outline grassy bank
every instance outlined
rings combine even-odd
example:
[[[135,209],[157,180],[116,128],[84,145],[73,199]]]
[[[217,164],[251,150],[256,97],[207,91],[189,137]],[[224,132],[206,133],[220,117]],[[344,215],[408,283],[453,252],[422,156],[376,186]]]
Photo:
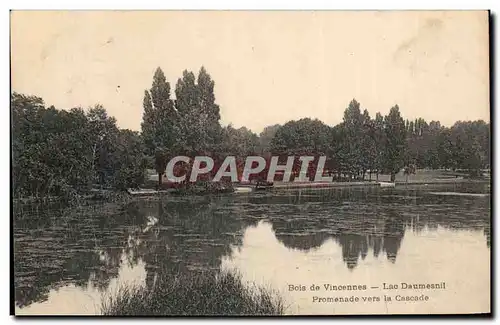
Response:
[[[280,315],[284,312],[283,302],[280,296],[274,292],[260,287],[249,287],[244,284],[239,274],[227,272],[216,273],[210,272],[202,274],[194,273],[173,275],[169,273],[158,278],[152,288],[138,287],[122,287],[114,295],[106,297],[101,308],[103,315],[232,315]]]

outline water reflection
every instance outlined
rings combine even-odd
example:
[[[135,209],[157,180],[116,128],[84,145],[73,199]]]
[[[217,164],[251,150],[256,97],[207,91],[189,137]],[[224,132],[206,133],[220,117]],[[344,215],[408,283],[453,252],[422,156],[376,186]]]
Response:
[[[191,270],[219,269],[222,256],[230,253],[230,247],[240,243],[242,230],[247,226],[255,224],[256,220],[232,216],[240,213],[238,205],[226,210],[223,203],[230,198],[196,198],[195,205],[188,199],[172,199],[167,202],[141,200],[119,207],[111,205],[103,205],[70,209],[59,209],[52,207],[42,210],[26,210],[18,211],[15,227],[15,290],[16,304],[20,309],[35,302],[50,301],[50,291],[70,285],[79,288],[87,288],[90,282],[92,287],[102,292],[109,288],[111,279],[116,278],[121,267],[133,268],[140,262],[144,263],[146,285],[152,285],[157,272],[173,272]]]
[[[293,220],[275,219],[271,218],[272,227],[277,239],[287,247],[307,251],[320,246],[327,240],[331,238],[337,242],[342,249],[342,259],[350,270],[357,265],[359,258],[365,259],[370,248],[373,252],[374,256],[378,256],[381,252],[386,254],[388,258],[391,262],[395,262],[397,254],[404,235],[404,221],[397,214],[394,210],[389,210],[380,216],[373,216],[371,219],[365,216],[364,218],[356,217],[350,218],[346,220],[333,220],[334,216],[326,214],[327,220],[319,220],[315,223],[309,223],[307,232],[304,232],[305,226],[300,220],[297,222]]]
[[[468,229],[473,230],[483,230],[486,236],[486,243],[489,248],[490,214],[488,197],[462,197],[436,196],[429,193],[427,188],[415,188],[407,190],[394,190],[382,191],[374,189],[364,191],[346,190],[337,192],[325,191],[316,196],[312,190],[307,196],[298,194],[294,197],[295,205],[281,205],[286,212],[285,216],[269,207],[268,217],[277,239],[289,248],[307,251],[319,247],[330,238],[336,241],[342,249],[342,259],[350,270],[356,266],[359,259],[365,259],[370,248],[376,258],[381,253],[386,255],[389,261],[395,262],[407,227],[417,233],[427,230],[436,230],[439,226],[454,230]]]
[[[143,285],[145,280],[145,267],[144,262],[140,260],[132,266],[125,262],[126,255],[122,254],[122,261],[115,278],[111,279],[106,288],[95,284],[100,282],[94,278],[97,276],[94,272],[85,285],[72,283],[54,288],[48,291],[45,298],[48,303],[38,302],[33,303],[23,308],[16,307],[16,314],[21,315],[25,314],[48,315],[60,314],[63,315],[92,315],[99,314],[102,300],[118,291],[119,287],[125,285]]]
[[[241,249],[235,249],[230,257],[224,258],[223,268],[242,270],[244,280],[277,290],[285,299],[288,314],[341,314],[456,313],[469,313],[488,312],[490,308],[489,291],[490,287],[489,260],[489,252],[484,245],[484,237],[480,230],[453,230],[440,226],[436,230],[425,229],[418,233],[405,226],[403,240],[399,242],[398,259],[394,262],[390,254],[375,256],[374,251],[375,247],[369,248],[365,258],[357,261],[357,268],[344,267],[345,243],[339,242],[332,238],[326,240],[319,246],[310,250],[292,249],[288,248],[276,238],[270,222],[263,221],[256,226],[247,228]],[[429,302],[406,303],[394,301],[387,303],[383,300],[385,295],[392,296],[393,301],[396,294],[412,294],[406,290],[383,290],[382,283],[438,283],[446,281],[447,290],[416,291],[415,295],[424,293],[429,296]],[[343,304],[339,303],[314,303],[312,297],[343,297],[353,295],[357,297],[370,296],[380,297],[381,301],[374,303]],[[313,283],[323,288],[323,284],[342,285],[367,285],[367,290],[358,292],[346,291],[340,292],[323,290],[316,292],[308,290]],[[302,285],[309,288],[305,291],[290,291],[289,285]]]
[[[249,275],[257,266],[278,273],[281,261],[279,256],[265,264],[266,250],[279,244],[281,253],[297,252],[306,259],[294,267],[302,269],[322,268],[313,263],[318,256],[331,262],[332,271],[341,267],[354,275],[363,263],[365,276],[374,269],[373,262],[382,260],[392,265],[408,265],[425,257],[426,252],[417,250],[411,257],[401,257],[403,246],[408,248],[408,237],[425,238],[425,243],[429,243],[429,234],[466,232],[481,233],[484,251],[488,250],[490,243],[489,197],[465,197],[433,195],[430,191],[481,191],[481,188],[462,188],[455,186],[434,188],[305,190],[251,195],[231,195],[220,197],[165,198],[161,200],[138,200],[125,205],[105,204],[68,209],[55,206],[15,207],[14,239],[15,269],[15,293],[17,310],[27,313],[36,313],[40,310],[58,312],[61,299],[73,293],[75,301],[72,305],[82,313],[97,310],[88,306],[90,296],[95,304],[99,304],[100,295],[135,277],[141,284],[152,285],[159,272],[180,272],[211,269],[215,270],[228,265],[236,265]],[[252,248],[262,256],[235,262]],[[257,228],[260,238],[248,237]],[[455,244],[460,250],[462,235]],[[441,251],[441,246],[435,246],[434,250]]]

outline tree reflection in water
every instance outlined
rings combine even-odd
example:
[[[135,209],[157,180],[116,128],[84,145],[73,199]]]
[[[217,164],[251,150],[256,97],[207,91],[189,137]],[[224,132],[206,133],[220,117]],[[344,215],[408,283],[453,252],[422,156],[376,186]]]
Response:
[[[371,189],[304,190],[262,194],[195,197],[166,197],[161,200],[137,200],[125,205],[105,204],[73,208],[63,208],[56,206],[14,206],[15,300],[19,307],[46,300],[50,290],[71,284],[84,288],[90,283],[101,290],[107,288],[111,279],[116,277],[121,266],[125,263],[131,267],[143,261],[146,271],[146,284],[151,287],[158,272],[178,272],[220,269],[222,257],[230,255],[234,248],[242,246],[242,236],[246,228],[257,224],[260,219],[270,222],[277,240],[288,248],[306,251],[320,247],[331,238],[341,246],[343,260],[348,268],[352,269],[369,254],[376,256],[383,255],[393,263],[397,263],[397,255],[406,231],[420,232],[443,227],[454,230],[467,229],[484,231],[488,248],[490,244],[490,221],[489,198],[445,197],[428,194],[429,189]]]
[[[416,232],[431,231],[441,227],[453,230],[483,230],[489,248],[490,211],[488,198],[441,196],[429,194],[429,188],[412,187],[401,190],[381,190],[377,188],[367,189],[361,191],[356,189],[324,190],[317,194],[313,191],[299,191],[295,196],[287,198],[289,204],[284,203],[284,198],[278,199],[283,205],[287,215],[273,214],[268,215],[277,239],[289,248],[307,251],[318,248],[329,239],[333,239],[341,246],[343,259],[349,269],[355,268],[360,258],[364,260],[370,250],[376,258],[382,253],[394,264],[406,230]],[[453,191],[461,190],[454,186]]]
[[[221,257],[230,253],[232,246],[241,245],[241,235],[245,227],[255,224],[256,220],[243,218],[244,213],[237,204],[232,209],[224,209],[225,203],[230,198],[198,197],[196,198],[169,198],[168,202],[141,200],[119,207],[112,205],[100,205],[69,209],[62,209],[54,206],[45,208],[30,214],[26,207],[17,211],[15,227],[15,289],[16,305],[20,307],[46,300],[50,290],[71,284],[84,288],[89,284],[103,290],[109,285],[110,279],[116,277],[120,267],[124,262],[133,267],[141,260],[145,262],[147,275],[146,282],[150,286],[158,272],[182,272],[186,270],[219,269]]]

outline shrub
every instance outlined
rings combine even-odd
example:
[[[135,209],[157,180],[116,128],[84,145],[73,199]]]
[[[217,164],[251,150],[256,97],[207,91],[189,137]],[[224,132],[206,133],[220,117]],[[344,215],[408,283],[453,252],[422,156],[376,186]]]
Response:
[[[159,277],[151,288],[134,286],[130,287],[121,287],[114,296],[105,297],[101,308],[104,315],[220,315],[281,315],[284,311],[282,299],[276,292],[255,286],[248,286],[243,283],[239,273],[225,272],[214,272],[198,273],[192,272],[185,274],[166,274]]]

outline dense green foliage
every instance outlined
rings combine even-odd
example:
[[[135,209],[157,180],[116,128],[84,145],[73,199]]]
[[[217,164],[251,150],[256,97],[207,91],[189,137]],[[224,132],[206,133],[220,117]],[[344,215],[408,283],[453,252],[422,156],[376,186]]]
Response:
[[[143,106],[144,109],[142,126],[142,134],[147,154],[153,157],[158,147],[165,147],[170,148],[176,144],[179,129],[176,129],[177,123],[177,115],[174,107],[174,103],[170,97],[170,85],[166,80],[165,76],[162,70],[158,68],[155,72],[151,89],[145,91]]]
[[[53,107],[46,108],[41,98],[13,93],[11,97],[12,115],[12,171],[13,191],[15,197],[74,196],[85,192],[93,188],[111,188],[123,189],[137,186],[143,183],[145,165],[143,140],[137,132],[119,129],[114,118],[108,116],[104,108],[98,105],[86,111],[79,108],[68,110],[58,110]]]
[[[226,316],[235,315],[281,315],[284,311],[284,306],[281,297],[274,292],[258,287],[253,288],[245,285],[242,281],[241,276],[231,272],[209,272],[201,274],[192,272],[178,274],[163,273],[151,288],[143,287],[123,287],[116,296],[108,296],[101,308],[104,315],[128,315],[133,316],[146,315],[150,316],[179,315],[222,315]]]
[[[234,155],[238,157],[244,157],[250,155],[256,155],[259,151],[259,137],[254,133],[250,130],[245,127],[243,127],[236,129],[230,125],[223,129],[223,140],[222,147],[225,154],[230,155]]]
[[[154,155],[158,148],[164,148],[169,151],[179,154],[192,155],[203,153],[220,153],[223,136],[223,131],[219,122],[220,118],[219,107],[215,102],[214,83],[206,71],[202,66],[197,79],[192,72],[184,71],[182,77],[177,82],[175,92],[175,102],[170,99],[170,85],[165,79],[163,72],[159,67],[155,73],[151,90],[145,92],[144,103],[144,110],[142,126],[142,133],[144,137],[148,155]]]
[[[475,176],[490,164],[490,125],[484,121],[458,122],[448,128],[435,121],[428,123],[421,118],[406,122],[396,104],[385,117],[378,113],[372,119],[366,109],[362,110],[360,103],[353,99],[345,110],[342,122],[332,127],[316,119],[307,118],[266,127],[259,136],[246,128],[222,127],[220,123],[220,109],[216,101],[214,91],[215,84],[203,66],[196,77],[193,72],[184,71],[175,88],[175,100],[171,98],[171,87],[160,67],[154,74],[151,88],[144,93],[141,133],[119,129],[114,118],[109,116],[100,104],[86,111],[80,108],[61,110],[45,106],[41,98],[14,93],[11,98],[12,114],[13,163],[12,176],[15,196],[52,196],[73,195],[96,187],[121,189],[143,185],[145,168],[156,169],[160,182],[168,160],[176,155],[210,155],[219,163],[226,155],[236,155],[240,160],[249,155],[259,154],[300,155],[324,155],[328,157],[327,170],[342,179],[365,178],[365,173],[381,173],[394,175],[405,167],[465,169]]]
[[[345,110],[343,121],[334,127],[329,127],[320,121],[307,118],[288,122],[279,128],[270,144],[270,151],[274,154],[286,152],[290,154],[326,154],[329,159],[327,166],[331,171],[339,175],[346,175],[350,178],[365,178],[365,172],[390,174],[391,178],[405,167],[414,166],[418,168],[438,168],[463,169],[476,176],[481,168],[490,168],[490,126],[483,121],[465,122],[458,121],[450,128],[441,126],[439,122],[433,121],[429,123],[420,118],[413,122],[405,121],[397,105],[391,108],[386,117],[377,112],[375,119],[371,119],[367,110],[361,111],[359,104],[354,98]]]

